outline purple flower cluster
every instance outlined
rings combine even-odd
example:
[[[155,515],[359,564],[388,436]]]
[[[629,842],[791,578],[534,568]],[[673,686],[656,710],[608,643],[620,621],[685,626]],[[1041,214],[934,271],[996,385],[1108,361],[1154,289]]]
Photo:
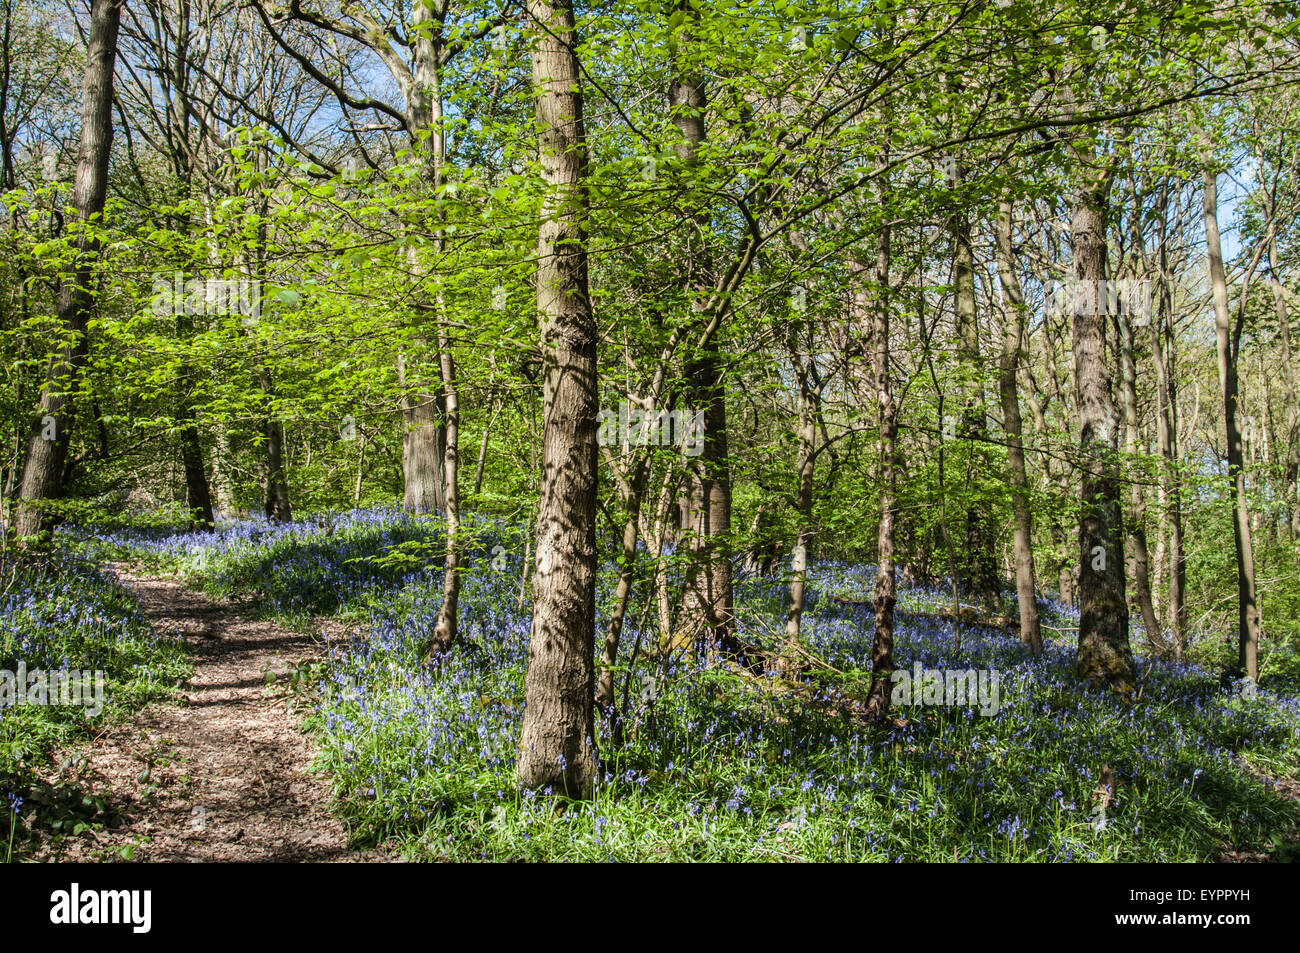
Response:
[[[618,811],[618,828],[671,831],[691,857],[705,843],[727,856],[754,856],[818,838],[816,854],[842,858],[1045,859],[1179,856],[1189,840],[1207,851],[1226,836],[1254,836],[1280,818],[1281,800],[1244,767],[1250,750],[1278,751],[1293,743],[1300,725],[1297,700],[1265,691],[1243,701],[1197,665],[1139,659],[1144,695],[1136,702],[1085,689],[1074,675],[1074,647],[1068,639],[1052,638],[1038,660],[1027,656],[1015,634],[967,625],[958,651],[951,625],[935,612],[951,599],[947,589],[911,587],[900,593],[895,635],[896,664],[903,668],[996,670],[1000,677],[1001,706],[985,715],[973,707],[899,708],[900,722],[882,735],[845,717],[864,679],[824,679],[802,692],[769,691],[687,656],[654,669],[662,691],[629,691],[618,748],[607,716],[597,721],[605,800],[552,821],[542,800],[518,793],[514,774],[531,619],[519,601],[523,550],[516,527],[490,525],[471,548],[461,596],[460,645],[431,665],[421,659],[441,603],[441,570],[436,546],[418,550],[416,562],[386,565],[377,559],[411,541],[437,541],[436,524],[373,509],[279,529],[240,523],[203,538],[149,542],[194,564],[257,566],[239,578],[283,606],[310,605],[310,587],[328,579],[337,601],[368,607],[345,639],[334,642],[318,715],[326,758],[350,822],[373,835],[437,836],[444,852],[466,837],[476,857],[512,829],[517,850],[555,852],[590,842],[612,851],[610,811]],[[801,638],[808,651],[842,672],[866,674],[870,666],[872,608],[835,602],[832,594],[868,599],[875,567],[827,562],[812,565]],[[785,594],[782,580],[741,578],[735,595],[742,634],[755,641],[770,637]],[[1112,772],[1120,792],[1104,831],[1089,822],[1102,765]],[[639,632],[632,614],[620,648],[620,690],[637,645],[639,673],[658,631]],[[1243,816],[1219,823],[1200,798],[1231,798]],[[612,561],[601,568],[597,606],[607,607],[616,573]],[[1069,627],[1074,610],[1044,601],[1040,610],[1057,627]],[[547,840],[551,823],[562,823],[566,840]],[[641,584],[633,594],[634,606],[652,595]],[[1179,835],[1151,841],[1159,825]]]

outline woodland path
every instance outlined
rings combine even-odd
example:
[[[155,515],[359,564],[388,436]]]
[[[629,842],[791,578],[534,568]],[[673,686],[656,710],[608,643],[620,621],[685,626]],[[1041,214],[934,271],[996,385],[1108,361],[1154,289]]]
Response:
[[[156,632],[179,634],[188,645],[195,673],[183,686],[180,704],[154,704],[96,737],[74,769],[78,782],[91,791],[105,792],[114,820],[109,825],[49,844],[44,860],[120,860],[124,846],[137,844],[129,859],[140,861],[253,861],[308,862],[386,861],[396,859],[382,850],[360,851],[348,848],[344,825],[329,811],[330,791],[326,779],[310,771],[313,746],[299,726],[304,711],[282,677],[267,685],[266,670],[281,676],[301,662],[322,657],[319,638],[296,632],[194,591],[175,579],[138,575],[125,565],[113,564],[123,584],[136,593]]]

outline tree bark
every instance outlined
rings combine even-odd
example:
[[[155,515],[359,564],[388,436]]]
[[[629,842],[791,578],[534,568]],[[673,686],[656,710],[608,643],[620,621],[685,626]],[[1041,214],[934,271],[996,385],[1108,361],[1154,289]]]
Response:
[[[572,0],[527,0],[528,19],[538,25],[532,59],[541,168],[546,189],[539,232],[537,290],[544,361],[544,428],[534,592],[534,611],[525,688],[525,710],[518,756],[521,785],[581,799],[590,793],[598,772],[593,720],[596,545],[595,540],[597,472],[597,331],[589,297],[586,228],[588,200],[585,184],[587,153]]]
[[[958,345],[965,378],[962,385],[960,438],[963,442],[969,478],[967,493],[978,487],[987,458],[984,395],[979,350],[979,335],[971,228],[967,210],[955,204],[950,215],[949,227],[954,245],[954,270]],[[989,508],[976,496],[968,503],[964,517],[966,544],[960,566],[966,593],[990,606],[997,604],[1000,589],[995,546],[995,529],[990,525]],[[957,186],[964,180],[964,170],[961,162],[954,162],[953,169]]]
[[[999,387],[1007,445],[1014,524],[1015,569],[1021,640],[1033,655],[1040,655],[1043,650],[1040,622],[1036,598],[1029,488],[1023,445],[1023,431],[1017,378],[1025,332],[1025,306],[1023,292],[1014,266],[1012,206],[1005,200],[1000,207],[995,236],[999,273],[1007,309],[1007,316],[999,367]]]
[[[1157,448],[1162,460],[1160,487],[1164,512],[1168,525],[1167,571],[1168,575],[1168,618],[1175,658],[1181,660],[1186,641],[1186,561],[1183,537],[1181,476],[1178,467],[1178,396],[1172,286],[1169,268],[1167,235],[1168,179],[1162,186],[1159,204],[1161,234],[1158,261],[1159,276],[1157,302],[1157,319],[1151,327],[1151,348],[1157,375]]]
[[[1150,563],[1145,526],[1145,503],[1140,482],[1133,480],[1130,489],[1129,535],[1133,545],[1132,559],[1135,593],[1148,641],[1153,651],[1160,655],[1167,649],[1159,623],[1155,615],[1150,579]],[[1125,453],[1133,467],[1137,455],[1140,426],[1138,417],[1132,315],[1122,307],[1116,316],[1117,322],[1121,376],[1121,390],[1125,421]]]
[[[809,380],[810,368],[801,366],[797,355],[791,355],[799,382],[798,464],[797,473],[799,482],[796,500],[796,509],[798,516],[798,530],[792,557],[789,603],[783,637],[788,642],[798,641],[805,601],[807,566],[807,550],[812,538],[812,516],[816,450],[816,402],[820,396]]]
[[[443,472],[445,434],[441,395],[418,393],[402,401],[403,428],[402,461],[404,478],[404,508],[415,515],[445,511]],[[404,387],[407,374],[405,355],[399,357],[399,379]]]
[[[190,131],[189,84],[190,79],[189,48],[192,39],[189,0],[177,0],[175,11],[175,44],[172,51],[171,88],[165,116],[169,127],[168,141],[172,168],[187,200],[191,195],[193,171]],[[183,363],[178,372],[177,417],[182,423],[180,442],[191,528],[197,530],[211,530],[215,524],[211,491],[204,462],[201,440],[188,387],[193,372],[188,363]],[[189,315],[177,314],[177,335],[184,339],[193,334],[193,323]],[[177,226],[186,234],[191,228],[190,215],[178,216]]]
[[[411,18],[413,53],[410,81],[404,90],[413,147],[424,152],[427,184],[435,191],[442,183],[445,161],[445,142],[442,89],[443,21],[447,13],[447,3],[433,0],[413,4]],[[402,406],[406,427],[403,440],[404,506],[410,513],[423,514],[447,511],[447,456],[455,451],[448,447],[447,392],[455,390],[454,379],[448,380],[439,354],[439,367],[442,385],[435,394],[420,390]],[[440,352],[445,333],[440,293],[435,293],[435,310]],[[413,246],[410,256],[413,274],[421,278],[426,272]],[[441,252],[445,237],[438,228],[435,243]],[[403,357],[398,372],[404,377],[408,371]]]
[[[191,515],[191,528],[197,530],[211,530],[215,524],[213,505],[206,473],[198,428],[189,422],[180,433],[183,468],[185,472],[187,491],[187,507]],[[192,421],[193,411],[187,406],[183,405],[181,411]]]
[[[1290,311],[1279,273],[1280,266],[1276,238],[1276,224],[1270,196],[1266,209],[1269,220],[1268,243],[1270,286],[1273,294],[1278,324],[1278,337],[1282,351],[1281,360],[1286,439],[1283,472],[1285,486],[1295,488],[1295,494],[1286,504],[1289,514],[1288,526],[1292,542],[1300,539],[1300,400],[1297,396],[1297,386],[1291,338]]]
[[[1239,648],[1238,674],[1258,681],[1258,645],[1260,628],[1252,537],[1246,493],[1242,438],[1238,422],[1239,394],[1237,357],[1240,344],[1240,320],[1233,329],[1228,306],[1226,274],[1223,265],[1217,211],[1217,172],[1208,166],[1204,173],[1204,215],[1210,276],[1216,321],[1217,362],[1224,412],[1238,590]]]
[[[445,516],[445,543],[443,600],[427,652],[434,655],[448,651],[457,638],[461,556],[459,470],[460,406],[455,367],[440,274],[434,276],[434,319],[441,387],[435,404],[438,417],[435,427],[421,426],[409,431],[414,474],[407,491],[417,490],[408,507],[416,512],[427,512],[424,491],[430,479],[436,484],[433,503]],[[435,192],[443,185],[446,165],[446,139],[443,127],[442,69],[444,53],[443,24],[447,5],[415,4],[411,20],[415,32],[413,86],[408,95],[409,110],[416,130],[428,132],[427,155],[428,180]],[[434,250],[440,258],[446,253],[445,221],[440,213],[435,224]]]
[[[72,275],[59,289],[58,321],[69,337],[48,363],[47,382],[32,428],[20,492],[20,502],[13,518],[17,537],[36,535],[48,522],[40,503],[60,497],[76,413],[76,395],[90,354],[86,330],[93,305],[93,268],[101,246],[96,236],[83,234],[77,241]],[[113,132],[112,114],[113,80],[122,0],[92,0],[87,59],[83,81],[82,124],[72,203],[81,222],[103,216]]]
[[[712,655],[721,652],[737,654],[734,630],[730,549],[731,491],[723,362],[712,342],[718,326],[717,316],[698,310],[711,291],[708,251],[701,246],[687,252],[682,281],[683,287],[706,328],[684,368],[690,412],[703,413],[703,450],[688,472],[687,505],[683,526],[692,553],[679,614],[679,627],[702,632],[702,641]],[[708,100],[703,76],[683,67],[670,84],[669,104],[673,122],[681,134],[675,150],[686,164],[694,164],[706,135],[705,112]],[[707,227],[708,215],[692,207],[689,212],[699,231]],[[683,42],[689,42],[689,34],[684,32]]]
[[[687,581],[680,608],[681,627],[696,628],[703,636],[702,641],[711,652],[734,649],[734,628],[730,553],[731,493],[725,397],[719,357],[711,354],[689,362],[687,373],[692,412],[703,413],[703,449],[694,466],[688,469],[688,518],[684,530],[692,556],[687,568]]]
[[[1091,179],[1074,194],[1070,235],[1076,282],[1073,297],[1073,350],[1077,407],[1080,417],[1080,445],[1082,472],[1082,510],[1079,531],[1081,562],[1079,585],[1080,621],[1077,666],[1081,678],[1107,683],[1120,693],[1134,691],[1136,675],[1129,639],[1129,620],[1125,587],[1124,530],[1121,506],[1121,475],[1117,456],[1118,422],[1113,400],[1106,351],[1106,295],[1101,293],[1106,279],[1106,221],[1109,175],[1087,172]],[[1083,168],[1093,170],[1097,161],[1089,154]]]
[[[1108,301],[1114,298],[1117,305],[1115,317],[1120,365],[1124,415],[1125,451],[1130,473],[1138,472],[1138,456],[1144,442],[1138,411],[1137,374],[1134,327],[1148,325],[1151,320],[1148,297],[1145,292],[1148,271],[1139,216],[1130,216],[1130,252],[1137,265],[1134,270],[1134,289],[1126,295],[1108,295]],[[1146,500],[1142,480],[1130,479],[1129,536],[1132,542],[1131,558],[1135,599],[1139,607],[1148,644],[1155,654],[1164,655],[1169,651],[1155,611],[1151,580],[1151,561],[1146,530]],[[1133,190],[1134,207],[1140,207],[1141,200],[1136,183]]]
[[[264,461],[265,471],[265,483],[264,508],[267,519],[272,523],[281,524],[292,522],[292,512],[285,468],[285,441],[283,425],[276,417],[273,406],[268,406],[268,413],[262,424],[266,449]],[[262,369],[262,387],[269,405],[273,405],[275,398],[274,384],[268,371]]]
[[[458,629],[458,602],[460,587],[460,547],[459,440],[460,418],[459,400],[454,363],[446,326],[440,317],[438,326],[440,371],[442,379],[445,411],[446,443],[442,471],[444,486],[446,544],[445,549],[443,599],[429,651],[433,654],[446,652],[456,640]],[[439,315],[442,313],[441,293],[439,295]]]
[[[650,469],[648,456],[642,456],[635,464],[631,480],[625,482],[623,494],[626,513],[619,557],[619,574],[601,659],[595,702],[602,711],[610,709],[615,703],[614,670],[628,603],[635,575],[636,543],[639,535],[640,517],[645,488]]]
[[[880,488],[880,520],[877,545],[878,550],[872,652],[872,673],[867,715],[870,720],[879,721],[887,717],[892,699],[894,615],[897,595],[894,553],[897,511],[897,406],[893,395],[890,368],[890,326],[889,275],[891,256],[889,224],[884,222],[879,235],[874,277],[875,298],[872,310],[873,382],[878,404]]]
[[[228,515],[233,514],[236,508],[236,492],[235,455],[231,446],[231,435],[229,430],[224,424],[217,424],[213,457],[213,473],[212,486],[215,491],[215,510]]]

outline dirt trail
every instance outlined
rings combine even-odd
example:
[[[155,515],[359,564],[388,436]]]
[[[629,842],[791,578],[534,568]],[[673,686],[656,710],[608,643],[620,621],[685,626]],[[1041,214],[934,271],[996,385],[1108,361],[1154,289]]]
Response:
[[[145,611],[158,632],[180,633],[189,646],[196,672],[183,689],[185,700],[181,705],[153,705],[96,739],[78,773],[95,789],[106,789],[119,825],[62,840],[45,859],[73,860],[120,859],[120,847],[138,844],[131,859],[141,861],[369,861],[394,859],[385,852],[349,850],[342,824],[328,812],[329,788],[323,777],[308,772],[313,746],[298,727],[302,713],[287,705],[283,679],[268,688],[265,669],[284,674],[302,660],[321,657],[318,640],[243,614],[238,607],[216,602],[172,579],[137,576],[124,566],[115,566],[123,582],[140,596]]]

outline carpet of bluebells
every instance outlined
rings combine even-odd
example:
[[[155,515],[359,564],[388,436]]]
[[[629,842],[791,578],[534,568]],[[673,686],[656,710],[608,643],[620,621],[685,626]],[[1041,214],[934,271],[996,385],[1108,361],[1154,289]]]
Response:
[[[514,765],[522,706],[530,611],[520,600],[524,550],[519,528],[486,520],[476,525],[461,600],[461,644],[434,667],[421,664],[418,651],[435,626],[441,591],[439,524],[391,509],[312,517],[288,527],[234,520],[205,535],[162,530],[79,535],[88,542],[181,572],[206,590],[254,595],[267,611],[289,618],[331,612],[347,622],[348,637],[334,641],[311,726],[318,732],[322,766],[332,777],[340,810],[358,844],[391,838],[413,857],[430,859],[1014,861],[1213,860],[1230,848],[1270,853],[1295,836],[1298,814],[1271,779],[1300,776],[1300,702],[1262,686],[1252,698],[1207,667],[1139,658],[1142,690],[1134,702],[1085,688],[1073,675],[1072,610],[1047,601],[1039,608],[1058,631],[1039,660],[1026,656],[1016,635],[966,625],[957,651],[952,626],[932,611],[949,600],[943,589],[908,588],[900,596],[895,655],[901,668],[996,670],[1000,709],[986,716],[974,706],[902,706],[892,729],[868,729],[844,701],[861,696],[870,664],[871,609],[831,598],[870,599],[874,567],[827,562],[812,565],[802,639],[808,652],[826,664],[809,688],[792,692],[786,682],[749,679],[687,658],[668,662],[648,652],[657,633],[637,631],[644,591],[635,591],[618,672],[628,698],[620,748],[607,721],[598,725],[603,778],[592,800],[578,805],[518,791]],[[736,600],[742,633],[755,640],[778,628],[785,586],[780,579],[750,578],[738,582]],[[597,606],[608,607],[615,579],[612,564],[603,566]],[[1114,799],[1101,810],[1096,793],[1107,768],[1115,778]]]
[[[379,508],[338,514],[330,513],[303,517],[292,523],[277,525],[260,518],[222,520],[212,532],[191,532],[179,526],[119,527],[108,530],[68,529],[65,538],[97,555],[128,555],[150,568],[183,572],[196,586],[216,596],[253,595],[266,613],[292,617],[331,612],[366,599],[367,594],[390,590],[408,576],[412,567],[434,561],[440,544],[436,525],[427,518],[414,518],[397,509]]]
[[[81,743],[93,729],[136,710],[151,700],[169,698],[191,670],[179,641],[155,634],[134,596],[120,585],[113,572],[63,548],[42,554],[0,555],[0,669],[17,674],[20,663],[29,672],[104,671],[103,710],[93,716],[83,706],[22,704],[0,708],[0,820],[0,856],[10,857],[16,832],[20,845],[32,829],[58,812],[48,797],[50,786],[38,780],[48,770],[53,751]]]

